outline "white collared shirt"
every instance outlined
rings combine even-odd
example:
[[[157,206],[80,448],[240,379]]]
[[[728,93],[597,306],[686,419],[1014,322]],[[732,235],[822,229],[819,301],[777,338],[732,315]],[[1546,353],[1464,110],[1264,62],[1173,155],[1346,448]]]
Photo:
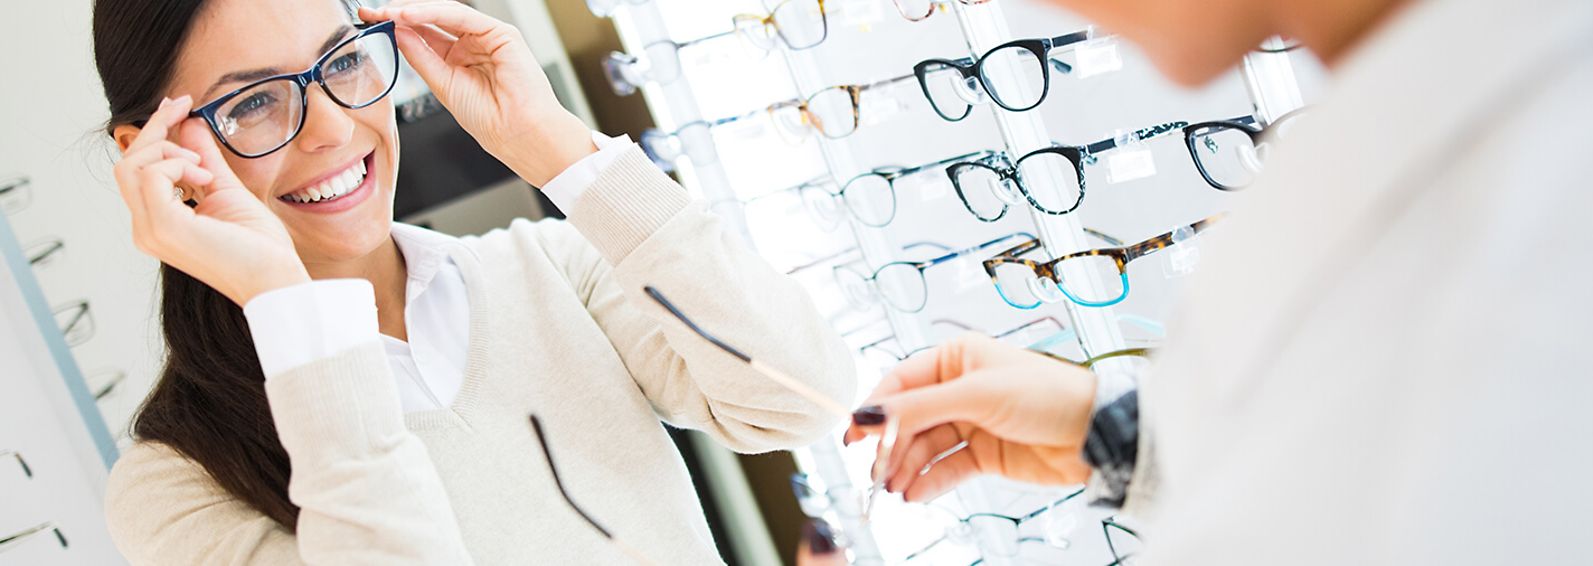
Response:
[[[469,344],[469,302],[462,273],[449,256],[457,238],[417,227],[394,223],[391,235],[404,258],[407,271],[404,314],[408,342],[379,333],[373,287],[364,279],[328,279],[315,281],[262,293],[243,307],[267,380],[294,368],[376,339],[381,339],[397,383],[402,409],[407,413],[441,409],[451,406],[463,383]],[[567,212],[601,173],[633,145],[627,137],[612,138],[593,132],[593,140],[600,150],[572,165],[541,189],[556,206]]]

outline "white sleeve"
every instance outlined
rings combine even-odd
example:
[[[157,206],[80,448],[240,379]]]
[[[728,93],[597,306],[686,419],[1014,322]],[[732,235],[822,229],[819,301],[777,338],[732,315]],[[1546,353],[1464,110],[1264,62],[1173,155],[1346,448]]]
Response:
[[[592,135],[594,144],[598,147],[598,151],[578,161],[548,182],[541,190],[556,207],[566,212],[572,209],[576,201],[598,179],[599,175],[634,145],[627,136],[611,137],[593,130]]]
[[[243,307],[265,378],[269,380],[290,370],[345,351],[355,346],[379,340],[378,321],[373,288],[369,281],[362,279],[329,279],[313,281],[270,291],[256,296]]]

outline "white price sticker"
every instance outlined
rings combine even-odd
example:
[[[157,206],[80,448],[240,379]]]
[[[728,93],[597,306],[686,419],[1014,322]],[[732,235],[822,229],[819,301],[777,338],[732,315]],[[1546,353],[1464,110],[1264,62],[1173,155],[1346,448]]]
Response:
[[[1117,39],[1110,37],[1092,40],[1081,44],[1074,49],[1076,60],[1072,74],[1080,79],[1116,71],[1123,67],[1123,62],[1118,49]]]
[[[974,260],[969,257],[965,257],[956,261],[957,269],[957,282],[959,294],[989,284],[990,280],[987,274],[983,271],[981,262]]]
[[[912,189],[919,195],[919,202],[926,203],[950,197],[951,190],[950,181],[943,176],[939,177],[923,174],[914,177],[918,178],[913,183]]]
[[[1152,153],[1147,147],[1137,149],[1120,149],[1114,152],[1107,158],[1108,174],[1108,181],[1113,184],[1117,184],[1152,176],[1156,174],[1155,160]]]

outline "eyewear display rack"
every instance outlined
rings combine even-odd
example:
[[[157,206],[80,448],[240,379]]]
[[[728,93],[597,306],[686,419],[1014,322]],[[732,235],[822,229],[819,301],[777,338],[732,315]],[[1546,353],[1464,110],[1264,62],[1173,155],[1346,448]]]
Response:
[[[851,559],[855,564],[882,564],[899,562],[902,553],[881,550],[878,529],[891,527],[893,518],[879,513],[868,516],[864,495],[872,488],[856,472],[867,464],[851,460],[836,438],[825,438],[797,455],[807,472],[823,482]],[[730,228],[757,249],[745,212],[747,199],[733,185],[709,127],[679,128],[679,144],[690,149],[690,168],[682,170],[682,182],[711,203]],[[1302,105],[1302,95],[1287,53],[1257,52],[1248,57],[1241,72],[1257,120],[1262,125]],[[939,2],[931,14],[938,18],[954,16],[968,54],[974,57],[1014,38],[1003,5],[1006,0],[981,3]],[[1125,348],[1125,338],[1112,307],[1083,307],[1066,300],[1033,311],[1064,316],[1084,352],[1107,352]],[[665,82],[656,82],[643,90],[660,127],[668,131],[697,122],[707,122],[687,71]],[[1009,213],[1023,218],[1050,258],[1093,247],[1078,214],[1054,215],[1016,204]],[[645,56],[650,45],[673,42],[658,0],[629,0],[614,18],[629,52]],[[1001,149],[1014,156],[1053,145],[1054,140],[1039,112],[1007,112],[987,102],[974,112],[989,112],[1000,135]],[[888,230],[861,225],[854,215],[841,213],[866,272],[894,261],[915,259]],[[793,50],[776,47],[799,97],[833,85],[823,78],[828,62],[814,50]],[[831,139],[814,134],[827,175],[838,183],[872,169],[872,164],[860,162],[856,138]],[[923,313],[905,313],[882,305],[880,309],[902,353],[934,345],[931,319]],[[1126,359],[1112,359],[1093,366],[1103,390],[1123,391],[1134,386],[1140,368]],[[957,489],[957,495],[967,506],[981,511],[1023,514],[1031,508],[1000,509],[1002,498],[987,494],[988,480],[977,480]],[[889,0],[827,0],[825,10],[855,10],[870,1],[889,12]],[[1062,274],[1071,281],[1102,285],[1093,272],[1084,270]],[[999,565],[1020,563],[1014,556],[982,556],[983,563]],[[744,516],[730,519],[740,532],[761,523]],[[1069,87],[1054,80],[1049,84],[1053,97]],[[1120,134],[1118,144],[1129,148],[1139,142]],[[849,32],[831,22],[829,35]],[[989,541],[993,545],[1013,545],[1018,541]],[[919,559],[913,563],[935,564],[939,561]],[[873,380],[865,380],[864,392],[872,388]],[[763,8],[770,11],[778,4],[766,3]],[[1064,178],[1063,172],[1055,171],[1052,178]],[[1275,39],[1268,46],[1282,47]]]

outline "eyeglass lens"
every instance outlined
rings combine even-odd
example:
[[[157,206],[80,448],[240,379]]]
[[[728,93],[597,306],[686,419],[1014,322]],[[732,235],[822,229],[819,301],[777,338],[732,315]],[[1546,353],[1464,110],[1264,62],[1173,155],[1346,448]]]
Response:
[[[293,79],[283,78],[254,85],[232,97],[215,111],[216,128],[223,140],[237,152],[248,155],[260,155],[281,147],[296,135],[303,120],[305,97],[301,87]],[[385,33],[371,33],[342,45],[326,57],[319,70],[326,92],[338,103],[347,107],[356,108],[370,104],[386,94],[396,79],[398,69],[395,49],[390,35]]]

